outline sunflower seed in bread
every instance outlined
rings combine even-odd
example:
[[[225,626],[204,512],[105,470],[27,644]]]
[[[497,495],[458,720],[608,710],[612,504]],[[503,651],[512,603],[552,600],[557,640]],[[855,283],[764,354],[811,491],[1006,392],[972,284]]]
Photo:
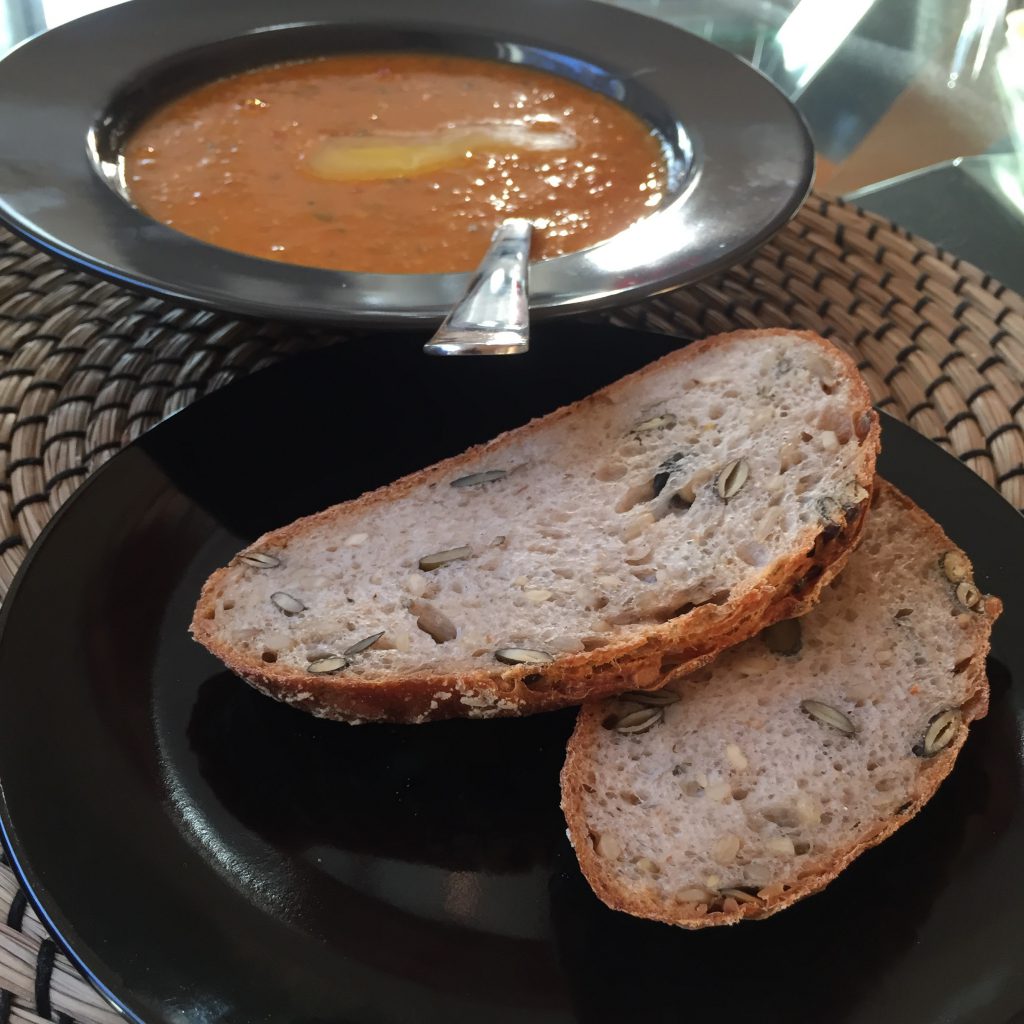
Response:
[[[533,665],[549,663],[555,659],[549,652],[535,649],[509,647],[495,650],[495,658],[500,662],[510,665]]]
[[[716,487],[719,497],[726,501],[736,496],[746,483],[750,472],[749,462],[745,459],[739,459],[731,462],[720,472],[716,480]]]
[[[630,710],[614,720],[612,727],[615,731],[623,735],[636,735],[647,731],[662,721],[665,715],[661,708],[653,707],[642,707],[635,710]]]
[[[976,585],[967,581],[958,584],[956,588],[956,599],[966,608],[972,610],[978,610],[981,606],[982,596]]]
[[[307,667],[309,672],[317,675],[334,673],[343,669],[349,665],[348,659],[340,656],[332,655],[313,660]]]
[[[499,480],[508,475],[507,470],[495,469],[493,470],[486,470],[459,477],[452,481],[450,486],[457,488],[464,488],[473,487]]]
[[[418,562],[418,566],[421,571],[431,571],[454,562],[470,558],[472,553],[471,548],[465,545],[432,553],[421,557]]]
[[[374,645],[385,635],[385,631],[381,630],[365,637],[350,646],[343,651],[344,656],[349,657],[361,653]]]
[[[667,430],[675,426],[677,422],[676,416],[670,413],[663,413],[645,419],[634,425],[632,429],[633,433],[638,434],[643,434],[651,432]]]
[[[932,757],[948,746],[952,741],[960,727],[963,717],[962,712],[957,708],[952,708],[938,713],[931,719],[920,743],[913,746],[913,752],[920,757]]]
[[[270,594],[270,600],[280,611],[290,616],[299,614],[305,610],[306,606],[301,600],[286,592],[282,591],[278,591]]]
[[[816,721],[833,729],[847,736],[853,736],[857,731],[855,725],[846,714],[834,706],[819,700],[809,699],[800,700],[800,707],[803,712]]]
[[[280,567],[281,561],[278,557],[262,552],[244,552],[238,557],[244,562],[249,565],[259,569],[265,569]]]

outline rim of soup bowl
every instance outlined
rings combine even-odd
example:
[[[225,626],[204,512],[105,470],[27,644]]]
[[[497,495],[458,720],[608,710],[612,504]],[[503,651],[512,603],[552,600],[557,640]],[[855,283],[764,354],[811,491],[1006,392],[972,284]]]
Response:
[[[245,316],[319,323],[422,327],[438,323],[465,289],[470,273],[380,274],[328,270],[268,260],[213,246],[163,225],[130,203],[119,155],[132,129],[156,107],[198,85],[247,68],[341,52],[421,50],[490,58],[551,71],[611,96],[652,125],[666,146],[671,180],[665,204],[612,238],[579,251],[530,264],[531,316],[538,318],[623,304],[695,280],[734,263],[779,230],[800,207],[813,178],[813,146],[799,113],[769,81],[738,59],[701,39],[661,22],[589,0],[523,0],[513,10],[468,0],[447,0],[424,15],[418,0],[351,0],[340,7],[331,0],[292,0],[289,24],[281,24],[277,0],[251,0],[245,5],[207,5],[204,0],[181,0],[169,7],[157,0],[139,0],[79,19],[29,41],[0,61],[0,93],[12,98],[0,108],[0,130],[11,145],[0,170],[0,216],[14,231],[53,254],[107,278],[180,302]]]

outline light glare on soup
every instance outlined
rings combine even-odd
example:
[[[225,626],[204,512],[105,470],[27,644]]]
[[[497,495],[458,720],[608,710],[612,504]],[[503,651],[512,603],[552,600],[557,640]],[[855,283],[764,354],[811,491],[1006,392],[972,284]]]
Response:
[[[343,270],[388,273],[428,273],[471,269],[479,262],[494,228],[507,217],[529,216],[536,228],[533,258],[548,258],[601,242],[651,213],[664,195],[666,168],[661,143],[650,127],[617,102],[565,79],[522,66],[458,57],[408,53],[351,55],[258,69],[203,86],[158,110],[131,136],[125,151],[126,179],[131,197],[142,210],[178,230],[218,246],[285,262]]]
[[[317,144],[307,159],[307,165],[312,173],[321,178],[340,181],[363,181],[409,177],[457,165],[480,154],[493,159],[506,152],[524,152],[567,151],[576,147],[576,136],[568,130],[542,127],[521,121],[517,123],[501,123],[474,125],[448,125],[434,130],[409,133],[382,133],[331,137]]]

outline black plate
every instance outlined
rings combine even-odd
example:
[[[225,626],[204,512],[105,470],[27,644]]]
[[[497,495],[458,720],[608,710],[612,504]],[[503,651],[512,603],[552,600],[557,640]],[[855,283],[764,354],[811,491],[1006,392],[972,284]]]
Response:
[[[356,728],[319,721],[260,696],[222,669],[185,634],[194,599],[206,574],[258,532],[381,483],[584,394],[674,347],[670,339],[588,327],[542,331],[530,355],[504,360],[432,360],[419,353],[419,339],[396,337],[386,369],[372,339],[301,357],[233,386],[160,425],[105,466],[76,494],[35,547],[3,608],[0,632],[0,812],[15,865],[42,913],[76,960],[131,1016],[151,1022],[366,1022],[621,1021],[1005,1023],[1024,1010],[1020,867],[1024,859],[1021,740],[1024,653],[1019,626],[1024,599],[1024,523],[1015,511],[959,462],[894,420],[885,422],[884,472],[938,518],[975,561],[979,583],[1007,603],[993,640],[991,713],[973,731],[954,773],[921,816],[818,895],[766,922],[692,934],[604,909],[579,874],[558,807],[558,774],[573,711],[522,720]]]
[[[288,265],[215,248],[163,226],[128,204],[117,159],[125,136],[154,106],[201,83],[242,69],[288,59],[358,50],[429,50],[479,56],[548,69],[616,98],[655,125],[671,154],[672,178],[665,204],[655,215],[599,246],[532,266],[531,303],[537,315],[596,307],[652,293],[732,265],[786,223],[807,193],[813,172],[813,147],[798,112],[768,80],[729,53],[663,22],[584,0],[518,0],[514,3],[410,0],[249,0],[233,4],[203,0],[138,0],[74,21],[29,42],[0,62],[0,139],[0,217],[36,244],[101,274],[180,300],[261,317],[402,324],[437,321],[467,285],[468,275],[386,275],[343,273]]]

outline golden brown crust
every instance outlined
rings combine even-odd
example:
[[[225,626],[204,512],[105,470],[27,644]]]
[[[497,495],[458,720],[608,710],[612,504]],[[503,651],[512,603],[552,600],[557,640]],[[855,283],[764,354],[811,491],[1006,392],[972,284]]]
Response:
[[[863,528],[867,500],[839,535],[827,541],[822,527],[808,527],[791,556],[770,566],[736,599],[723,606],[707,604],[597,650],[561,657],[549,665],[503,666],[460,674],[432,674],[369,678],[342,675],[318,676],[281,665],[268,665],[233,648],[218,637],[212,627],[214,602],[228,567],[215,571],[204,586],[190,627],[194,637],[237,674],[265,694],[322,717],[348,721],[420,722],[455,717],[491,717],[533,714],[628,690],[663,685],[665,672],[692,671],[775,620],[798,614],[816,601],[821,589],[843,567]],[[495,450],[512,434],[520,437],[546,427],[621,385],[621,380],[592,395],[484,444],[355,499],[262,536],[253,546],[282,545],[315,522],[328,521],[395,500],[435,478],[446,476],[476,454]],[[849,356],[812,332],[786,331],[822,347],[844,363],[854,414],[864,425],[858,483],[871,492],[881,433],[867,387]],[[779,335],[780,329],[742,331],[703,339],[648,365],[627,379],[638,379],[722,345]]]
[[[921,810],[953,768],[957,755],[967,738],[970,723],[985,716],[988,710],[989,688],[984,669],[991,627],[1003,608],[997,597],[985,596],[984,615],[979,615],[975,631],[976,652],[966,671],[969,697],[962,706],[964,725],[946,750],[922,763],[915,788],[901,812],[869,826],[844,849],[831,856],[802,864],[799,875],[761,891],[762,902],[738,904],[734,910],[708,911],[706,904],[669,904],[645,890],[627,888],[617,880],[594,850],[583,807],[583,776],[591,746],[598,736],[604,712],[598,703],[583,706],[567,748],[567,754],[561,775],[562,807],[568,826],[568,833],[584,876],[600,899],[609,907],[632,915],[693,929],[767,917],[822,889],[864,851],[882,842]],[[900,503],[920,524],[922,530],[940,550],[955,547],[938,524],[892,485],[879,479],[878,490]]]

